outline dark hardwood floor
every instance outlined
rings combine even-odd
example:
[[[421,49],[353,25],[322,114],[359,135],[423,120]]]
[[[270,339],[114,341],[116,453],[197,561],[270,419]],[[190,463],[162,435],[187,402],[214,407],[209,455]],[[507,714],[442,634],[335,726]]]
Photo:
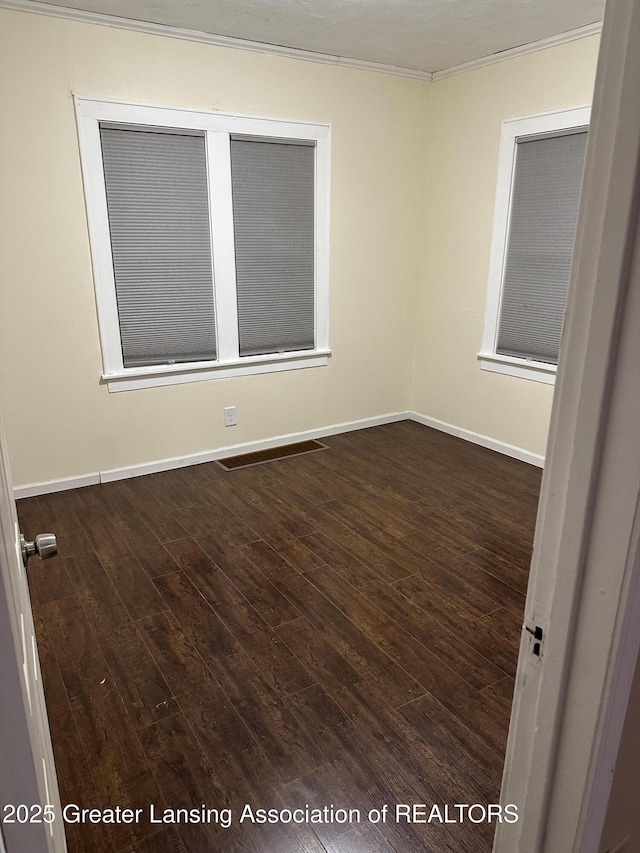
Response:
[[[327,438],[328,450],[227,473],[214,463],[19,501],[23,533],[57,532],[60,554],[47,562],[30,561],[29,576],[42,670],[62,800],[88,808],[127,807],[143,809],[138,823],[66,825],[71,853],[183,853],[189,851],[308,853],[482,853],[491,849],[494,823],[395,822],[394,804],[486,804],[498,801],[540,479],[540,470],[408,421]],[[333,807],[360,810],[361,822],[290,825],[238,823],[245,803],[255,808]],[[152,802],[158,816],[166,808],[231,808],[234,820],[230,829],[215,823],[165,825],[148,820]],[[371,824],[367,812],[389,805],[386,823]]]

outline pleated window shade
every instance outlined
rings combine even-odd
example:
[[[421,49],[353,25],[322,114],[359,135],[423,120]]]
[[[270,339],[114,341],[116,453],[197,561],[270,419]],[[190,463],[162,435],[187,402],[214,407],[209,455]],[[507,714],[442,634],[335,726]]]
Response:
[[[100,128],[113,263],[124,367],[210,360],[216,359],[215,315],[214,307],[205,143],[204,134],[196,135],[104,125]]]
[[[496,352],[500,354],[526,358],[548,363],[557,363],[575,238],[587,136],[585,131],[545,138],[518,141],[517,145],[510,221]]]
[[[315,342],[314,223],[315,151],[312,145],[231,138],[231,156],[239,346],[240,356],[313,349]]]

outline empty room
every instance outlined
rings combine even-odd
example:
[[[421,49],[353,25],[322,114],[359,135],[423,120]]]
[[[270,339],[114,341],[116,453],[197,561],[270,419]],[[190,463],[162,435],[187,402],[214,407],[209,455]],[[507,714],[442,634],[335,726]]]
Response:
[[[623,109],[640,9],[624,0],[608,25],[602,0],[339,2],[135,0],[0,0],[1,115],[0,158],[0,400],[3,428],[2,767],[0,850],[87,853],[421,853],[622,851],[633,833],[618,756],[628,702],[640,704],[633,676],[637,643],[625,615],[636,600],[628,556],[603,581],[588,567],[597,534],[635,543],[635,519],[619,510],[610,525],[592,514],[609,506],[607,487],[618,385],[622,388],[631,305],[631,243],[609,239],[608,223],[633,221],[633,125],[616,148],[605,130]],[[575,378],[595,354],[610,315],[602,382]],[[576,839],[590,835],[592,848],[551,841],[561,802]],[[617,303],[598,303],[605,261],[615,267]],[[611,640],[586,665],[591,615]],[[574,756],[576,781],[574,788],[561,781]],[[572,531],[576,571],[562,543]],[[604,50],[608,26],[620,49]]]

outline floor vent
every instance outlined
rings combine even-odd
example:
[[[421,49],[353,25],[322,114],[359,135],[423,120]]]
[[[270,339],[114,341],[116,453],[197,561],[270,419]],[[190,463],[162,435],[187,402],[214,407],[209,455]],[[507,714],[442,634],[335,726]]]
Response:
[[[217,460],[217,464],[225,470],[229,471],[292,457],[329,448],[315,439],[288,445]]]

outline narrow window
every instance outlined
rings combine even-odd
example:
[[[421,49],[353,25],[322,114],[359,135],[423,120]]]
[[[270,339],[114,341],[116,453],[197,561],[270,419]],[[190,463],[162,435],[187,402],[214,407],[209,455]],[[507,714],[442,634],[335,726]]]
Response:
[[[314,147],[309,145],[287,144],[256,139],[231,139],[231,155],[239,340],[240,356],[313,349],[315,341],[314,229]]]
[[[587,136],[584,131],[539,139],[520,139],[517,144],[510,221],[496,353],[557,364],[575,238]]]
[[[216,360],[215,322],[207,182],[207,170],[204,134],[190,135],[144,128],[113,127],[103,124],[100,129],[110,235],[123,361],[125,367],[183,362]]]
[[[533,116],[503,121],[482,350],[477,354],[482,369],[550,384],[555,382],[578,219],[590,113],[590,107],[577,107]]]

